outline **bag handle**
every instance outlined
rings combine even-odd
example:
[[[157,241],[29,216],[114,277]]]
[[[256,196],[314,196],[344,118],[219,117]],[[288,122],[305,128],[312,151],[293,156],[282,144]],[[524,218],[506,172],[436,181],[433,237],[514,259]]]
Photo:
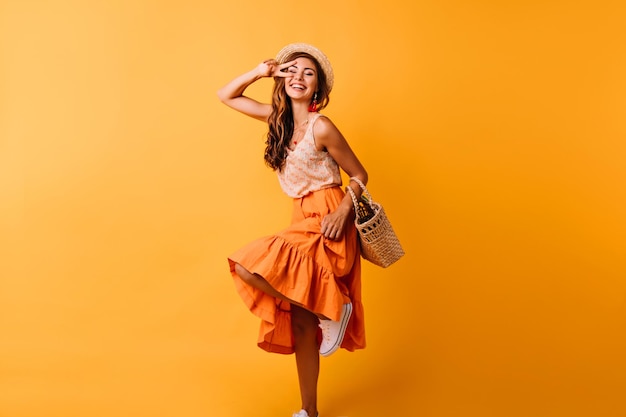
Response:
[[[375,208],[373,204],[375,203],[372,198],[371,194],[369,192],[366,187],[360,179],[356,177],[350,177],[350,180],[352,180],[356,182],[360,187],[367,198],[367,201],[370,207],[374,210],[375,210]],[[347,188],[350,194],[353,201],[354,206],[356,211],[358,207],[358,202],[355,194],[351,187],[348,184]]]
[[[363,192],[365,194],[369,201],[374,202],[371,195],[368,190],[364,184],[359,178],[355,177],[350,177],[350,180],[352,180],[356,182],[359,185]]]
[[[350,195],[353,202],[355,212],[357,212],[358,208],[358,202],[355,194],[351,187],[349,185],[346,187]]]

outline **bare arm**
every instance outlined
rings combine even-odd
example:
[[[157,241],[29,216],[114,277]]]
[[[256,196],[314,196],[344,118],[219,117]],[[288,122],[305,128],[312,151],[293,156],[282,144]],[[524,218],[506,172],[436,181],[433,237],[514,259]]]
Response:
[[[294,61],[278,65],[274,60],[267,60],[260,64],[255,68],[237,77],[218,90],[217,94],[220,100],[228,106],[246,115],[262,121],[266,122],[271,112],[271,104],[261,103],[253,99],[243,95],[247,87],[259,79],[266,77],[287,77],[291,74],[282,71],[284,69],[294,64]]]
[[[341,169],[351,177],[357,177],[366,185],[369,178],[367,172],[350,147],[348,143],[341,133],[331,121],[325,117],[319,118],[314,127],[314,135],[318,149],[325,148],[333,158],[337,162]],[[351,196],[347,193],[336,210],[325,217],[322,221],[322,227],[321,231],[324,236],[330,239],[340,239],[348,221],[354,220],[354,208]],[[360,198],[362,191],[359,185],[351,180],[348,186],[352,188],[358,198]]]

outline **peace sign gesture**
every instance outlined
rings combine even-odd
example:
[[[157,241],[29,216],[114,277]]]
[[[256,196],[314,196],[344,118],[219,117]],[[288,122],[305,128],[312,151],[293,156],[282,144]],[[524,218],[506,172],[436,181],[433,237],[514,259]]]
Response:
[[[296,64],[296,60],[280,64],[273,59],[269,59],[259,64],[254,68],[236,78],[227,84],[218,91],[218,96],[223,103],[236,110],[256,119],[267,122],[268,118],[272,111],[271,105],[259,102],[244,95],[244,92],[249,85],[258,80],[265,77],[277,77],[286,78],[294,75],[285,70],[289,67]]]
[[[274,59],[270,59],[265,61],[258,65],[257,69],[260,76],[265,77],[288,77],[291,75],[287,72],[284,72],[283,70],[295,64],[297,60],[290,61],[282,64],[278,64]]]

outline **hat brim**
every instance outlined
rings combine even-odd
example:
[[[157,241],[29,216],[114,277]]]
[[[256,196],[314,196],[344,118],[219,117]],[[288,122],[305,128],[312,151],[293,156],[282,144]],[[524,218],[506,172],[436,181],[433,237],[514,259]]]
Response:
[[[294,53],[301,52],[311,55],[312,57],[316,59],[325,75],[329,91],[332,90],[334,82],[334,74],[330,62],[324,53],[317,48],[309,44],[303,43],[294,43],[287,45],[280,50],[276,56],[276,60],[278,63],[282,63],[286,62],[287,57]]]

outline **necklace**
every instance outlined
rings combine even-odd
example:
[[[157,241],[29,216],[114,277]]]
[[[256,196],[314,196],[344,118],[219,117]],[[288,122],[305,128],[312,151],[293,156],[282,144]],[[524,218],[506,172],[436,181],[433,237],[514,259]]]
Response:
[[[300,124],[299,128],[303,127],[308,124],[309,120],[307,116],[307,119],[303,122]]]
[[[297,145],[299,140],[303,137],[305,132],[303,130],[308,124],[309,121],[307,117],[307,120],[302,123],[301,125],[294,129],[294,131],[292,137],[292,142],[293,146]]]

